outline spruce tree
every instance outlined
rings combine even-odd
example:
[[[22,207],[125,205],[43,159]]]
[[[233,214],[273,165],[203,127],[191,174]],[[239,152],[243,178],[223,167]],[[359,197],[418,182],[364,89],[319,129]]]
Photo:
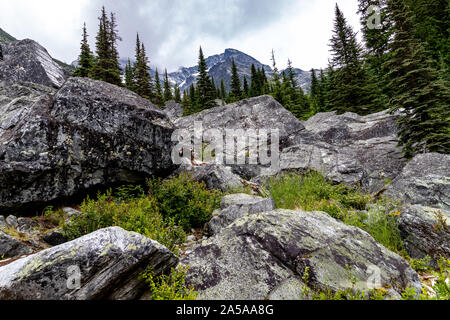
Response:
[[[125,87],[130,90],[133,91],[137,90],[136,89],[136,85],[135,80],[136,76],[135,74],[135,70],[131,63],[130,59],[129,58],[126,66],[125,69]]]
[[[363,115],[382,110],[385,107],[380,100],[380,93],[375,82],[368,73],[363,64],[362,53],[362,49],[356,38],[356,34],[348,24],[343,14],[336,4],[333,36],[331,40],[332,62],[332,67],[336,68],[335,83],[334,82],[335,91],[331,94],[335,95],[333,109],[339,113],[350,112],[354,112]]]
[[[228,100],[227,99],[228,94],[227,93],[223,79],[221,79],[221,83],[220,87],[222,99],[224,101]]]
[[[270,91],[272,95],[279,103],[283,104],[283,99],[282,90],[281,79],[278,68],[276,63],[274,50],[272,50],[272,58],[271,56],[272,64],[272,80],[271,87],[272,87]]]
[[[86,23],[84,23],[82,39],[81,44],[81,52],[79,57],[78,66],[72,75],[75,77],[90,77],[94,63],[94,57],[89,45],[88,41],[88,37]]]
[[[140,42],[139,34],[137,34],[136,41],[136,49],[134,69],[134,84],[135,88],[134,91],[141,96],[152,101],[153,95],[152,80],[150,74],[149,60],[147,56],[144,44]]]
[[[249,96],[249,87],[247,79],[245,75],[244,74],[243,90],[243,98],[248,98]]]
[[[171,100],[173,100],[172,88],[171,87],[168,76],[167,69],[165,69],[164,82],[164,101],[167,102]]]
[[[241,84],[239,76],[237,69],[237,67],[233,57],[232,62],[232,69],[231,84],[231,88],[229,102],[232,103],[241,100],[242,97]]]
[[[174,98],[175,102],[180,103],[182,102],[180,89],[178,84],[175,84],[174,93]]]
[[[449,84],[442,73],[441,74],[434,68],[432,59],[430,59],[422,42],[415,37],[416,33],[414,25],[414,15],[411,9],[404,2],[389,0],[388,7],[394,22],[394,39],[390,45],[391,57],[384,65],[387,74],[391,80],[390,85],[393,89],[393,96],[390,102],[393,111],[400,111],[400,116],[398,121],[400,144],[403,148],[405,156],[409,158],[420,152],[433,152],[450,153],[450,99]]]
[[[155,86],[154,84],[155,89],[153,101],[156,105],[161,107],[164,106],[164,99],[163,92],[159,75],[158,69],[156,69],[155,72]]]
[[[105,7],[102,7],[101,15],[99,18],[99,30],[96,39],[96,55],[97,55],[94,66],[92,71],[92,75],[94,79],[100,80],[118,85],[122,84],[118,59],[118,54],[112,49],[116,47],[116,42],[118,39],[116,27],[115,18],[112,24],[106,13]]]
[[[212,108],[217,106],[215,101],[213,92],[215,88],[212,87],[211,81],[208,72],[206,61],[203,54],[201,46],[199,52],[199,57],[198,70],[199,74],[197,82],[196,96],[197,102],[195,106],[199,108],[198,111]]]

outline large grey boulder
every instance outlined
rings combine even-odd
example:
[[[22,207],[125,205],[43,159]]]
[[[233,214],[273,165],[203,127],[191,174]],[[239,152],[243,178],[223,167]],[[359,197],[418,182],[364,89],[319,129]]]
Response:
[[[363,117],[353,113],[338,115],[334,112],[317,114],[304,123],[306,131],[296,137],[295,145],[282,151],[280,165],[282,171],[297,170],[314,170],[320,172],[333,181],[351,186],[359,186],[369,192],[379,192],[393,179],[400,173],[406,162],[399,147],[395,124],[397,117],[385,111]]]
[[[446,258],[450,258],[450,230],[449,226],[450,216],[450,155],[434,153],[417,155],[406,165],[400,175],[389,184],[385,196],[401,201],[404,205],[398,218],[399,227],[406,249],[411,257],[419,259],[429,255],[433,260],[433,265],[442,256]]]
[[[183,117],[183,108],[182,104],[178,103],[174,101],[170,101],[165,104],[164,110],[163,110],[168,117],[169,119],[173,121],[182,117]]]
[[[98,231],[62,245],[45,250],[33,255],[13,262],[0,268],[0,300],[82,300],[105,299],[127,300],[139,298],[145,288],[143,281],[139,276],[147,267],[152,267],[157,275],[168,271],[178,263],[178,259],[165,247],[154,241],[136,233],[128,232],[116,226]]]
[[[450,258],[450,211],[417,205],[412,205],[401,208],[401,214],[398,218],[398,223],[405,248],[412,258],[420,259],[428,256],[432,258],[432,265],[436,266],[436,262],[441,258],[439,257]]]
[[[224,228],[231,224],[236,220],[246,215],[264,212],[274,211],[274,201],[270,198],[265,198],[244,194],[232,194],[224,197],[221,202],[220,209],[215,211],[211,220],[208,224],[208,230],[211,235],[217,234]]]
[[[54,61],[45,48],[33,40],[26,39],[24,40],[11,42],[2,44],[3,56],[3,60],[0,60],[0,81],[15,82],[30,82],[56,88],[60,88],[69,75],[61,66]]]
[[[33,254],[33,250],[28,246],[22,242],[12,237],[1,231],[0,232],[0,258],[13,258],[25,255]]]
[[[190,266],[186,281],[199,291],[199,299],[254,300],[263,300],[267,298],[280,299],[301,299],[304,286],[317,289],[330,289],[334,291],[341,289],[349,289],[362,290],[368,293],[369,289],[385,287],[392,298],[399,298],[400,292],[409,286],[420,292],[421,283],[417,274],[404,259],[379,244],[367,233],[357,228],[346,225],[321,212],[310,212],[282,210],[245,216],[223,230],[216,236],[204,241],[187,253],[179,263]],[[307,282],[303,281],[307,267],[309,275]]]
[[[102,82],[84,78],[70,78],[54,96],[50,95],[47,89],[40,91],[40,87],[16,84],[12,89],[7,85],[0,86],[0,95],[3,99],[0,106],[0,119],[6,116],[3,110],[9,110],[6,114],[7,124],[0,129],[0,212],[18,209],[27,205],[34,207],[39,204],[73,195],[98,186],[105,186],[115,183],[134,183],[141,182],[152,175],[166,175],[174,169],[171,157],[172,144],[171,139],[173,129],[164,113],[148,101],[126,89]],[[14,92],[18,93],[14,99]]]
[[[432,207],[440,209],[450,210],[450,155],[435,153],[428,153],[426,154],[420,154],[416,156],[410,161],[406,165],[403,170],[392,182],[385,193],[386,196],[396,199],[408,204],[414,204]]]

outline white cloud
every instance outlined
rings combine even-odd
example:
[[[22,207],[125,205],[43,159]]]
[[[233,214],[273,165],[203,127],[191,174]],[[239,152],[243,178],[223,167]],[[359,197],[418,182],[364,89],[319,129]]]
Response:
[[[246,52],[266,64],[270,64],[270,53],[273,47],[280,68],[284,68],[289,57],[294,62],[294,66],[304,69],[326,67],[329,56],[328,45],[333,25],[335,3],[336,1],[353,27],[359,30],[359,19],[356,14],[357,0],[230,0],[129,0],[125,1],[101,0],[0,0],[0,27],[18,38],[32,38],[45,46],[54,57],[71,63],[78,55],[82,24],[86,20],[92,46],[97,27],[97,16],[102,5],[118,14],[120,34],[124,40],[120,46],[122,56],[133,56],[136,32],[138,31],[148,50],[152,63],[161,68],[167,66],[170,71],[180,66],[191,66],[197,64],[198,46],[202,45],[205,55],[221,53],[226,48],[233,48]]]

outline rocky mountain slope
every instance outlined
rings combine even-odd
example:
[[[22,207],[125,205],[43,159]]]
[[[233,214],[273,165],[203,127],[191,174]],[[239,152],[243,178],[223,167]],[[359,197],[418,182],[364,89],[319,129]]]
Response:
[[[66,78],[64,72],[40,45],[30,40],[1,44],[6,56],[0,65],[0,299],[137,299],[143,295],[145,283],[138,275],[150,265],[157,274],[166,273],[176,265],[191,265],[185,280],[199,292],[199,299],[309,299],[303,294],[311,288],[334,291],[356,289],[365,291],[376,288],[385,292],[385,298],[397,299],[407,289],[420,293],[422,285],[418,275],[405,259],[380,244],[366,231],[333,218],[325,212],[275,209],[273,199],[239,194],[226,195],[208,225],[208,237],[195,241],[180,259],[162,245],[144,236],[115,227],[101,229],[67,243],[60,229],[45,230],[45,235],[36,219],[24,217],[29,210],[70,199],[93,188],[107,187],[116,183],[134,184],[153,176],[165,177],[184,171],[193,172],[193,178],[206,183],[207,187],[226,190],[230,187],[249,186],[262,195],[261,183],[271,177],[290,172],[318,171],[332,181],[358,187],[374,196],[383,194],[396,199],[395,218],[408,254],[414,258],[432,257],[434,263],[440,257],[450,258],[450,155],[432,153],[419,155],[410,161],[404,159],[397,145],[396,115],[384,112],[363,117],[352,113],[338,115],[334,112],[318,114],[304,122],[298,120],[270,96],[261,96],[180,118],[179,105],[172,103],[167,113],[126,89],[102,82],[83,78]],[[224,164],[216,154],[210,159],[196,159],[188,149],[181,164],[173,164],[174,156],[182,156],[174,150],[173,132],[185,132],[187,144],[203,136],[203,132],[192,132],[198,122],[204,130],[213,129],[219,138],[227,135],[227,128],[253,131],[277,129],[279,140],[271,140],[271,159],[278,162],[278,166],[249,162]],[[251,157],[248,148],[236,147],[224,155]],[[82,213],[71,208],[63,208],[64,218],[69,223]],[[372,220],[371,209],[367,206],[360,211]]]
[[[0,43],[5,43],[15,41],[17,40],[12,36],[2,29],[0,27]]]

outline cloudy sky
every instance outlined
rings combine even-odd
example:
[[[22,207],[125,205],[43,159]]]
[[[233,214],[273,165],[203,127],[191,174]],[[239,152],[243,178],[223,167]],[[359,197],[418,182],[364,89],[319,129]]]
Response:
[[[78,57],[82,23],[87,23],[92,48],[98,24],[97,19],[101,6],[105,5],[106,9],[117,14],[120,34],[123,40],[120,44],[120,52],[123,57],[133,56],[136,32],[139,33],[149,52],[151,64],[160,68],[166,67],[173,72],[180,66],[192,66],[196,64],[199,46],[202,46],[206,56],[223,52],[227,48],[234,48],[249,54],[265,64],[270,64],[270,53],[273,47],[280,68],[284,68],[289,57],[293,61],[295,67],[306,69],[326,67],[329,56],[328,45],[332,29],[335,3],[337,3],[355,30],[359,30],[359,19],[356,15],[358,0],[186,0],[12,0],[0,0],[0,27],[18,39],[31,38],[45,46],[53,57],[70,63]]]

